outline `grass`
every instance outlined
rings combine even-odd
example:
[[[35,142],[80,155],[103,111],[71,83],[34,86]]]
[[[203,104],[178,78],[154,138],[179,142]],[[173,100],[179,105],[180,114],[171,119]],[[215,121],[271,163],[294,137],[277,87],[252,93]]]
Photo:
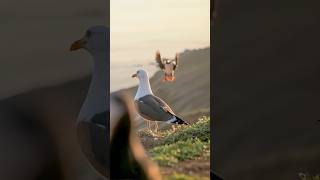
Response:
[[[163,179],[166,180],[207,180],[210,178],[206,177],[201,177],[189,176],[184,174],[176,173],[171,174],[173,175],[167,176]]]
[[[185,141],[178,141],[171,144],[167,144],[153,148],[150,152],[152,159],[162,166],[170,166],[181,161],[189,159],[195,159],[195,158],[200,156],[206,152],[207,151],[209,151],[210,144],[209,143],[211,142],[203,142],[198,139],[189,139]]]
[[[151,156],[153,160],[157,162],[161,166],[171,166],[179,162],[179,161],[190,160],[196,159],[200,157],[207,159],[209,159],[210,155],[210,117],[204,117],[199,119],[199,121],[191,125],[187,126],[180,126],[174,130],[170,130],[163,132],[158,132],[157,135],[163,137],[161,144],[149,150]]]
[[[167,134],[165,138],[164,139],[163,144],[170,144],[179,141],[184,141],[190,139],[198,139],[201,141],[205,142],[209,142],[210,140],[210,118],[208,117],[202,117],[195,123],[191,125],[187,126],[180,126],[174,131],[170,131],[165,134]]]

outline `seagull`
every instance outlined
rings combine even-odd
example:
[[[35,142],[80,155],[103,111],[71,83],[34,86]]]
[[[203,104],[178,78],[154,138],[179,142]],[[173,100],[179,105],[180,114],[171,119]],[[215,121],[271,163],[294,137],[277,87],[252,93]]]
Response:
[[[170,60],[171,59],[165,58],[161,59],[161,55],[159,51],[157,51],[156,54],[155,59],[158,64],[160,68],[160,69],[164,71],[164,76],[162,80],[162,82],[168,81],[171,82],[175,80],[175,78],[174,73],[178,65],[178,54],[175,55],[175,58]]]
[[[80,145],[82,150],[93,167],[101,174],[106,178],[108,173],[107,160],[107,145],[109,141],[109,133],[107,133],[107,127],[109,131],[109,125],[107,125],[107,116],[109,116],[109,85],[108,81],[109,73],[108,74],[109,66],[109,41],[109,29],[104,26],[92,26],[87,30],[85,36],[71,45],[70,51],[74,51],[80,49],[84,49],[90,53],[93,58],[94,63],[92,76],[89,89],[77,119],[77,132]]]
[[[134,103],[139,114],[141,116],[145,119],[149,120],[150,121],[159,121],[168,123],[189,125],[188,124],[188,123],[182,120],[181,118],[177,117],[170,107],[161,99],[153,94],[150,84],[148,75],[146,71],[141,69],[136,72],[136,73],[131,76],[133,77],[137,77],[139,80],[139,84],[138,89],[134,98]]]

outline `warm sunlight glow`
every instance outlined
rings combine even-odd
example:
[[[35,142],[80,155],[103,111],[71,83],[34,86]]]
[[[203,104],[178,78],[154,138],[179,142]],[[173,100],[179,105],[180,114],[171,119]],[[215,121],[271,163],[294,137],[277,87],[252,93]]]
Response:
[[[209,16],[210,0],[185,0],[181,1],[165,0],[111,0],[110,6],[111,49],[111,89],[115,89],[113,87],[116,76],[118,73],[117,67],[141,65],[146,65],[154,61],[154,53],[158,48],[165,57],[174,57],[176,52],[181,52],[187,49],[200,48],[210,46],[210,25]],[[131,72],[128,72],[128,78],[129,76]],[[124,69],[122,73],[126,73]]]

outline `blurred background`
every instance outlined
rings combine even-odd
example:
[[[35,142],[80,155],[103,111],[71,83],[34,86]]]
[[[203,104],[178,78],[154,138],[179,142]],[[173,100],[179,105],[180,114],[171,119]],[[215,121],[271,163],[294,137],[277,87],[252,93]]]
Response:
[[[319,104],[320,98],[319,91],[320,63],[319,44],[320,38],[319,3],[315,1],[297,1],[285,0],[257,1],[245,0],[241,1],[231,0],[219,0],[215,5],[216,15],[214,24],[211,31],[214,35],[212,41],[212,57],[213,67],[211,71],[213,76],[212,90],[214,121],[213,119],[212,144],[212,159],[211,164],[214,170],[220,173],[224,179],[267,180],[273,179],[290,180],[299,180],[299,172],[315,175],[320,173],[320,121]]]
[[[84,157],[77,143],[75,128],[75,121],[81,105],[87,91],[92,64],[91,56],[86,51],[69,52],[70,44],[83,36],[88,27],[95,25],[109,25],[109,2],[96,0],[92,1],[77,0],[61,1],[47,1],[33,0],[29,1],[3,0],[0,4],[0,32],[1,36],[0,49],[0,143],[0,178],[8,180],[64,179],[72,180],[91,179],[100,179]]]

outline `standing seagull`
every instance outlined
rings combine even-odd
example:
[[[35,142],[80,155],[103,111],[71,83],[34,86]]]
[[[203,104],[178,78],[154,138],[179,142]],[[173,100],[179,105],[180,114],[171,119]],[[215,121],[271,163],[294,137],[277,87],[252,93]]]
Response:
[[[103,26],[93,26],[87,30],[85,36],[71,45],[70,51],[78,50],[82,48],[88,51],[92,55],[94,62],[93,72],[89,89],[86,97],[78,116],[77,127],[78,138],[82,149],[84,153],[89,160],[93,167],[105,177],[109,174],[107,164],[107,144],[109,141],[109,133],[106,132],[109,125],[107,127],[107,110],[109,112],[109,90],[108,75],[109,63],[109,29]]]
[[[139,80],[139,86],[136,94],[134,100],[136,108],[139,114],[144,118],[151,121],[160,121],[170,123],[179,124],[183,124],[188,125],[188,123],[187,123],[175,115],[171,108],[161,99],[153,94],[152,90],[151,89],[149,80],[147,72],[143,70],[139,70],[136,72],[137,73],[132,75],[132,77],[137,77]]]
[[[164,71],[164,76],[162,80],[162,82],[168,81],[171,82],[175,80],[175,78],[174,73],[178,65],[178,54],[175,55],[175,58],[170,60],[171,59],[165,58],[161,59],[161,56],[159,50],[158,52],[157,50],[155,59],[158,64],[160,68],[160,69]]]

